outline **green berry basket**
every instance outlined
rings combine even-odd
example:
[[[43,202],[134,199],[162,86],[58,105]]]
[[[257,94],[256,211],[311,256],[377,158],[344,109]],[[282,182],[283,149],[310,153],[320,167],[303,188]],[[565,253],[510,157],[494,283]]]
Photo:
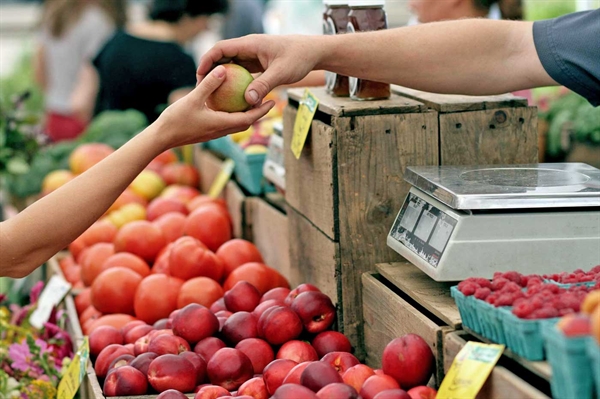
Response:
[[[451,289],[451,296],[455,299],[462,321],[462,325],[478,334],[483,334],[481,314],[478,311],[476,303],[477,299],[472,296],[466,296],[458,290],[458,286],[453,286]]]
[[[590,365],[590,360],[588,356],[588,336],[570,337],[565,336],[555,325],[543,328],[543,333],[548,361],[552,368],[552,373],[551,386],[552,396],[557,399],[569,399],[573,398],[582,399],[591,399],[594,397],[593,388],[593,369]]]
[[[600,344],[591,336],[587,338],[587,352],[592,368],[593,379],[595,384],[596,398],[600,398]]]
[[[497,309],[501,314],[501,319],[507,347],[516,354],[526,359],[533,361],[540,361],[545,359],[544,343],[544,339],[542,335],[542,325],[554,325],[558,320],[558,318],[546,319],[521,319],[512,313],[511,307]]]
[[[506,340],[503,325],[502,313],[500,311],[501,307],[496,307],[483,300],[474,298],[475,300],[475,307],[478,313],[481,317],[482,330],[482,335],[495,342],[501,344],[506,344]],[[505,307],[509,310],[513,308]]]

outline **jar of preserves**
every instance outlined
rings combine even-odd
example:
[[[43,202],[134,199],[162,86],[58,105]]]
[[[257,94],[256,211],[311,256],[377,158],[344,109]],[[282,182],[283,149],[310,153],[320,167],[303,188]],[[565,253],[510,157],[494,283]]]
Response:
[[[348,5],[348,0],[324,0],[325,10],[323,16],[323,30],[324,34],[331,34],[333,35],[346,33],[348,22],[348,16],[350,9]],[[327,92],[336,97],[349,97],[349,85],[347,76],[337,74],[332,72],[326,71],[326,86]]]
[[[387,20],[384,8],[384,0],[358,0],[349,2],[350,11],[348,17],[347,33],[373,31],[387,29]],[[378,82],[350,77],[349,82],[350,98],[357,100],[369,100],[386,99],[390,97],[390,85],[385,83]]]

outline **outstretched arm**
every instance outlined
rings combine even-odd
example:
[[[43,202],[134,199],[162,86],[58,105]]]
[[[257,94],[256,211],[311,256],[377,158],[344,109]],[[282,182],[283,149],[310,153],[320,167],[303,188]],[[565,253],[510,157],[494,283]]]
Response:
[[[25,276],[66,246],[81,234],[105,212],[121,193],[155,156],[170,148],[203,141],[246,129],[255,121],[266,114],[275,103],[269,102],[247,112],[230,114],[209,110],[205,104],[206,99],[224,80],[225,68],[217,68],[192,92],[166,109],[154,123],[108,157],[70,182],[36,202],[14,217],[0,223],[0,276],[19,277]]]
[[[323,69],[351,76],[396,84],[430,92],[478,95],[499,94],[516,90],[557,84],[545,71],[540,62],[534,45],[531,22],[501,21],[472,19],[436,23],[372,32],[340,35],[310,36],[281,36],[253,35],[219,43],[202,58],[198,70],[198,80],[202,79],[215,64],[233,61],[239,63],[254,72],[265,72],[248,87],[246,98],[251,104],[261,99],[276,86],[297,82],[314,69]]]

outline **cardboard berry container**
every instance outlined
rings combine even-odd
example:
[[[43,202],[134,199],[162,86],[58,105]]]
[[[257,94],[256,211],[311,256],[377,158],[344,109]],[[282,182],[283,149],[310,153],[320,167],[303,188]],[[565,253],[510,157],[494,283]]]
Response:
[[[575,286],[585,286],[589,288],[595,287],[596,283],[597,282],[593,281],[588,282],[572,283],[560,283],[554,280],[548,279],[543,279],[544,283],[548,283],[556,285],[564,289],[568,289]]]
[[[596,398],[600,398],[600,346],[594,338],[590,336],[591,337],[587,337],[587,352],[591,365],[596,393]]]
[[[573,337],[567,337],[560,331],[555,326],[547,326],[543,329],[543,333],[548,361],[552,368],[552,373],[551,386],[552,396],[557,399],[568,399],[572,398],[585,399],[591,399],[594,397],[593,390],[593,374],[588,355],[587,345],[589,340],[587,336]]]
[[[476,303],[477,299],[472,296],[466,296],[458,289],[458,285],[451,287],[451,295],[454,299],[458,308],[462,321],[463,326],[478,334],[484,335],[482,325],[483,321],[481,315],[478,311]]]
[[[503,324],[502,314],[499,307],[494,306],[485,301],[474,298],[475,306],[476,310],[481,317],[482,325],[482,334],[487,338],[499,344],[506,344],[505,334]],[[510,307],[504,307],[510,310]]]
[[[521,319],[512,313],[512,308],[508,307],[498,309],[502,316],[502,323],[507,347],[516,354],[526,359],[533,361],[540,361],[545,359],[544,343],[544,339],[542,334],[543,326],[553,326],[558,320],[558,318],[546,319]]]

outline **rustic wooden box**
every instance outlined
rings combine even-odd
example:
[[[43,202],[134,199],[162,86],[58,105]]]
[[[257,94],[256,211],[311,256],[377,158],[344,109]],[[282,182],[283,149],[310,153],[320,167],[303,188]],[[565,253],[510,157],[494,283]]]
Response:
[[[244,238],[252,242],[256,245],[263,257],[265,264],[276,269],[288,279],[291,284],[298,284],[298,282],[292,280],[290,261],[288,226],[288,218],[286,213],[263,198],[251,197],[246,201],[245,208],[246,234]]]
[[[410,187],[403,179],[406,166],[449,164],[478,164],[534,162],[537,157],[536,113],[534,108],[526,107],[524,100],[506,96],[441,101],[438,107],[433,100],[418,100],[396,95],[385,101],[360,102],[328,96],[323,89],[310,89],[321,100],[300,159],[296,160],[290,149],[293,127],[303,89],[288,90],[289,104],[284,112],[284,138],[286,177],[286,200],[291,209],[289,213],[291,263],[300,281],[334,285],[325,289],[330,293],[337,292],[337,301],[340,312],[340,329],[349,336],[361,356],[362,328],[361,274],[374,268],[377,263],[401,260],[400,256],[386,246],[386,237]]]
[[[443,343],[445,335],[461,327],[461,323],[458,311],[444,284],[432,282],[426,275],[420,276],[413,272],[414,266],[407,263],[377,264],[378,273],[369,272],[362,275],[364,327],[364,343],[367,364],[375,368],[381,367],[381,356],[386,345],[393,339],[412,332],[422,337],[430,346],[436,358],[436,367],[434,383],[437,387],[444,377],[444,362]],[[390,274],[391,268],[402,270],[402,273]],[[403,288],[398,287],[398,280],[402,280]],[[391,274],[395,281],[387,279]],[[410,276],[415,277],[413,282]],[[387,276],[382,275],[382,270]]]
[[[551,398],[535,386],[541,382],[545,391],[549,391],[549,366],[539,364],[535,366],[537,378],[531,378],[531,374],[533,365],[525,368],[523,364],[513,363],[508,363],[505,368],[503,365],[497,365],[476,398],[481,399],[529,398],[534,399],[546,399]],[[445,335],[443,353],[444,351],[444,370],[447,372],[456,356],[471,337],[466,333],[462,331],[457,331]],[[504,362],[502,357],[500,363]],[[512,371],[512,366],[516,366]]]

